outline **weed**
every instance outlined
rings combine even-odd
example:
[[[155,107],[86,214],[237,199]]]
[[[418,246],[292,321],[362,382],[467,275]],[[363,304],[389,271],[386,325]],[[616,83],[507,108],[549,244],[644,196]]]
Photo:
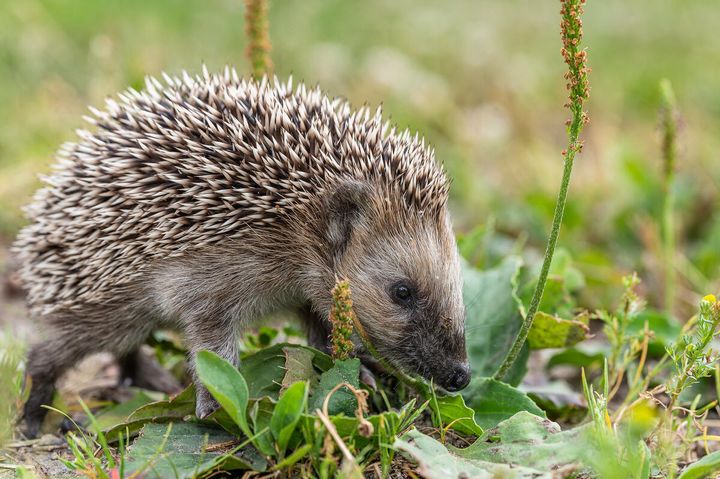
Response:
[[[674,310],[675,284],[675,263],[674,198],[674,186],[677,152],[676,140],[677,136],[678,115],[675,96],[670,80],[665,79],[660,83],[661,101],[662,157],[663,161],[662,175],[663,181],[662,185],[663,195],[662,220],[663,259],[664,265],[664,305],[666,313],[672,317]]]
[[[552,226],[538,280],[527,312],[517,336],[505,359],[493,376],[497,379],[503,379],[514,363],[526,340],[541,301],[557,242],[567,199],[569,185],[575,156],[582,150],[582,143],[579,138],[582,128],[589,120],[583,108],[589,94],[588,74],[590,70],[586,65],[587,57],[586,51],[580,47],[583,33],[581,16],[585,0],[562,0],[561,15],[561,35],[563,46],[561,53],[568,67],[565,77],[569,94],[569,101],[565,106],[571,110],[571,119],[566,121],[568,137],[567,149],[563,151],[564,165],[560,189],[555,207]]]
[[[333,359],[343,360],[348,358],[353,349],[353,343],[351,339],[353,331],[354,315],[351,296],[350,286],[348,280],[343,280],[337,282],[332,291],[333,302],[329,319],[332,328],[330,341]]]
[[[248,43],[246,49],[246,55],[251,65],[252,73],[255,78],[260,78],[265,74],[270,74],[272,70],[272,61],[270,57],[271,46],[268,31],[268,0],[245,0],[245,26]]]

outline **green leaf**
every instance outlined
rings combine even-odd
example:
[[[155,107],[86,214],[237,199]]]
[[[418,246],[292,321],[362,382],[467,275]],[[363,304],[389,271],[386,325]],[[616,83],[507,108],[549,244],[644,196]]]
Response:
[[[419,463],[421,474],[429,479],[451,477],[493,478],[500,477],[531,478],[557,478],[574,477],[582,463],[583,454],[587,454],[588,437],[587,432],[590,425],[564,431],[555,423],[526,412],[521,412],[488,431],[468,448],[460,449],[451,446],[447,447],[415,430],[411,430],[395,443],[396,448],[409,453]]]
[[[308,351],[313,354],[312,363],[314,367],[321,371],[326,371],[333,366],[333,361],[328,355],[310,347],[294,344],[280,343],[243,357],[239,369],[241,373],[246,379],[250,398],[255,399],[267,396],[277,401],[289,365],[293,369],[292,362],[296,353],[292,352],[288,355],[288,351],[301,350]]]
[[[406,404],[401,411],[386,411],[382,413],[365,417],[373,426],[373,434],[368,438],[359,434],[359,422],[356,416],[332,415],[329,418],[340,436],[348,445],[359,451],[371,444],[374,449],[380,447],[379,442],[384,440],[383,444],[391,443],[396,435],[404,431],[417,417],[415,406],[408,408]],[[315,430],[317,426],[318,416],[314,414],[303,414],[301,420],[301,428]],[[388,441],[388,436],[393,438]]]
[[[653,332],[648,347],[648,353],[654,355],[661,355],[665,353],[665,347],[676,341],[681,334],[682,326],[679,321],[663,312],[648,309],[633,315],[627,328],[627,334],[641,334],[644,329],[645,322],[648,322],[648,329]]]
[[[516,294],[518,276],[522,263],[520,258],[512,256],[507,258],[497,268],[480,271],[463,263],[464,283],[463,295],[466,308],[466,342],[470,364],[474,376],[492,376],[504,359],[513,342],[522,322],[521,304]],[[518,360],[516,370],[505,379],[514,384],[519,383],[525,372],[525,363]],[[523,356],[527,360],[527,351]]]
[[[585,287],[585,278],[581,271],[575,267],[571,254],[565,249],[561,247],[555,250],[549,273],[550,275],[562,278],[565,287],[569,292],[578,291]]]
[[[285,372],[286,357],[283,349],[286,345],[279,344],[261,350],[256,353],[243,358],[241,360],[239,369],[242,375],[247,378],[248,393],[250,398],[257,398],[268,396],[277,400],[280,392],[282,382]]]
[[[548,362],[547,368],[551,368],[558,365],[569,365],[582,367],[587,369],[593,366],[601,366],[606,355],[603,349],[591,347],[585,342],[577,347],[571,347],[552,356]]]
[[[308,393],[308,386],[306,382],[300,381],[288,387],[276,405],[270,421],[270,429],[276,440],[281,457],[282,457],[299,420],[307,405]]]
[[[320,382],[315,391],[312,395],[309,402],[311,411],[322,408],[325,398],[336,385],[341,383],[346,382],[357,388],[359,387],[359,380],[360,360],[356,358],[352,358],[346,360],[336,361],[334,366],[322,374],[320,378]],[[328,414],[333,415],[343,413],[349,416],[353,416],[357,406],[357,401],[354,395],[345,388],[341,388],[332,395],[328,405]]]
[[[253,425],[253,430],[256,437],[253,443],[262,453],[268,456],[273,456],[277,453],[275,452],[272,434],[270,430],[270,422],[274,410],[275,404],[269,397],[264,397],[255,401],[250,410],[250,415]],[[262,434],[259,433],[264,430]]]
[[[685,468],[678,479],[699,479],[709,477],[714,473],[720,470],[720,451],[716,451],[705,456],[701,459]]]
[[[207,351],[200,351],[196,356],[196,371],[201,381],[219,403],[247,436],[251,437],[252,433],[248,425],[246,415],[249,395],[248,387],[242,374],[230,363],[213,352]]]
[[[570,347],[585,339],[589,332],[588,326],[580,320],[566,320],[541,312],[537,312],[534,318],[533,323],[528,335],[528,342],[531,349],[559,348]]]
[[[544,418],[545,414],[526,394],[509,385],[491,378],[474,378],[469,386],[462,393],[467,405],[475,411],[475,421],[484,429],[492,427],[519,412],[525,411]]]
[[[572,389],[568,383],[562,380],[558,380],[541,384],[533,385],[523,385],[522,390],[544,411],[550,416],[564,423],[578,424],[587,414],[587,409],[583,394]]]
[[[211,470],[245,470],[266,471],[267,462],[251,447],[245,448],[234,454],[228,454],[237,444],[236,438],[215,426],[201,423],[178,423],[158,424],[150,423],[145,425],[134,443],[129,449],[125,464],[126,478],[135,473],[142,471],[141,477],[162,479],[170,477],[181,479],[199,477]]]
[[[307,381],[309,385],[313,385],[318,380],[319,376],[313,365],[313,360],[315,356],[314,352],[308,349],[298,348],[284,347],[283,350],[286,359],[285,364],[285,374],[282,380],[282,389],[285,389],[294,383],[300,381]]]
[[[459,394],[454,396],[445,396],[437,398],[437,403],[440,415],[445,426],[452,424],[451,428],[463,434],[479,436],[483,435],[483,429],[475,422],[475,412],[465,404],[463,397]]]
[[[181,419],[186,416],[194,413],[195,409],[195,388],[191,385],[177,395],[166,400],[154,402],[141,406],[129,415],[125,421],[116,425],[105,432],[107,439],[111,441],[115,441],[119,438],[120,434],[125,435],[129,433],[132,438],[147,422],[154,422],[158,423]]]
[[[107,430],[126,421],[130,415],[140,407],[153,402],[153,399],[144,392],[140,390],[128,401],[105,408],[101,412],[96,415],[96,420],[98,425],[101,430]]]
[[[406,453],[418,463],[420,475],[427,479],[467,478],[480,479],[493,479],[504,477],[519,479],[546,479],[568,477],[549,471],[545,473],[513,464],[501,464],[474,458],[463,458],[451,453],[444,445],[432,438],[412,429],[396,440],[393,446],[396,450]]]
[[[520,412],[508,419],[499,423],[497,427],[487,431],[485,435],[466,449],[451,449],[454,453],[463,458],[477,459],[501,463],[515,464],[543,471],[550,471],[579,462],[579,450],[573,446],[584,439],[585,426],[562,432],[557,424],[548,420],[526,412]],[[532,447],[527,446],[532,443]]]
[[[305,444],[294,451],[288,456],[284,459],[276,464],[273,469],[276,470],[281,470],[289,467],[293,465],[308,454],[312,449],[312,444]]]

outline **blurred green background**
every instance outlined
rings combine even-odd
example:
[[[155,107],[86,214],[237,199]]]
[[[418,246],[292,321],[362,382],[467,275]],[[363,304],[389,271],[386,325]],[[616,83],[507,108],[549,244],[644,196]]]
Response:
[[[545,242],[560,176],[566,117],[559,35],[559,2],[534,0],[382,1],[303,0],[271,1],[270,28],[276,74],[322,86],[331,96],[345,96],[354,104],[384,105],[385,116],[426,136],[454,178],[452,194],[456,226],[461,234],[479,227],[487,233],[487,262],[516,248],[537,259]],[[661,165],[658,127],[659,81],[665,77],[673,82],[682,116],[679,169],[676,185],[680,255],[679,313],[692,311],[698,293],[717,292],[720,267],[720,215],[718,211],[720,128],[720,8],[716,0],[590,0],[586,7],[585,32],[591,67],[590,124],[584,132],[585,148],[576,165],[561,243],[589,281],[582,302],[589,307],[606,304],[619,287],[621,275],[637,269],[652,303],[662,298],[658,221],[661,202]],[[53,153],[63,141],[72,141],[89,104],[101,106],[104,98],[130,86],[141,88],[145,74],[197,72],[204,62],[211,70],[230,64],[247,73],[242,0],[3,0],[0,6],[0,244],[8,244],[23,221],[20,209],[39,183],[35,176],[49,170]]]

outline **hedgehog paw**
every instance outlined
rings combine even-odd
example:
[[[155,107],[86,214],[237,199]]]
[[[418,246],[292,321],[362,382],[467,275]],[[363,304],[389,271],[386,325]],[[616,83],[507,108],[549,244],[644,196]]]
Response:
[[[376,378],[372,371],[363,364],[361,364],[360,371],[360,382],[370,387],[373,391],[377,390]]]
[[[220,407],[217,401],[212,396],[207,389],[203,387],[199,387],[196,396],[196,416],[200,419],[204,419],[206,418]]]

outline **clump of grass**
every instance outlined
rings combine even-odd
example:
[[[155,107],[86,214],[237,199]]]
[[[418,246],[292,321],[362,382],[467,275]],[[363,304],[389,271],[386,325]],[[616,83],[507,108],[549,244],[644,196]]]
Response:
[[[336,284],[332,291],[333,302],[329,318],[332,328],[330,340],[331,344],[332,357],[337,360],[343,360],[348,359],[354,347],[351,337],[353,333],[354,314],[349,283],[347,280],[340,280]]]
[[[634,375],[626,380],[629,388],[628,394],[640,392],[641,380],[641,375],[647,356],[648,340],[650,336],[650,331],[646,328],[636,333],[629,333],[630,324],[635,317],[644,310],[645,302],[636,292],[636,287],[641,283],[636,273],[623,278],[624,291],[621,301],[614,313],[603,310],[597,312],[595,316],[604,323],[603,331],[607,337],[610,347],[610,354],[607,360],[609,375],[609,382],[610,388],[608,400],[613,398],[622,384],[625,374],[634,363],[639,359]]]
[[[714,295],[707,295],[700,302],[699,314],[693,319],[694,323],[691,331],[683,335],[677,343],[667,348],[667,354],[673,366],[673,372],[662,387],[669,399],[655,435],[658,445],[657,464],[667,477],[673,477],[677,471],[678,460],[682,457],[695,439],[691,431],[693,424],[699,428],[704,436],[705,432],[701,424],[706,412],[717,404],[717,400],[699,408],[700,396],[695,397],[689,408],[678,406],[681,395],[701,379],[713,375],[720,356],[710,348],[713,338],[717,336],[720,323],[720,304]],[[679,437],[683,447],[677,447],[676,441]]]
[[[582,142],[579,137],[583,127],[589,120],[583,108],[589,94],[588,74],[590,70],[587,66],[587,52],[580,46],[583,34],[581,17],[585,0],[561,0],[561,36],[563,45],[561,52],[568,69],[565,74],[566,86],[569,92],[569,101],[564,105],[571,111],[571,118],[566,121],[568,139],[567,148],[563,150],[564,166],[560,189],[555,208],[551,231],[546,248],[539,278],[531,300],[529,308],[519,332],[505,359],[495,374],[495,379],[502,379],[514,363],[526,339],[541,301],[561,227],[575,155],[582,150]]]
[[[271,46],[268,30],[269,29],[267,0],[245,0],[245,25],[246,35],[248,42],[246,49],[246,55],[251,65],[252,73],[255,78],[259,78],[272,72],[273,66],[270,56]]]
[[[24,344],[16,339],[9,333],[2,333],[0,337],[0,391],[3,391],[0,395],[0,447],[7,441],[11,439],[21,400],[21,394],[23,378],[22,367],[22,360],[24,356]]]
[[[720,302],[712,295],[707,295],[700,301],[700,311],[697,317],[694,331],[690,334],[683,335],[678,343],[667,349],[668,354],[675,367],[676,372],[667,383],[666,388],[670,401],[668,407],[670,411],[682,392],[702,378],[711,376],[714,372],[715,364],[718,360],[718,355],[710,350],[710,344],[712,340],[718,333],[718,326],[720,322]]]
[[[65,466],[79,475],[95,479],[112,479],[116,477],[124,478],[125,441],[122,434],[119,439],[120,443],[116,452],[111,448],[107,439],[98,424],[95,417],[85,403],[80,399],[80,405],[90,421],[90,425],[95,432],[94,437],[85,431],[67,414],[55,408],[49,407],[47,408],[62,415],[75,426],[76,430],[67,434],[66,439],[72,457],[68,459],[59,459]],[[129,479],[133,479],[139,475],[132,475]]]

